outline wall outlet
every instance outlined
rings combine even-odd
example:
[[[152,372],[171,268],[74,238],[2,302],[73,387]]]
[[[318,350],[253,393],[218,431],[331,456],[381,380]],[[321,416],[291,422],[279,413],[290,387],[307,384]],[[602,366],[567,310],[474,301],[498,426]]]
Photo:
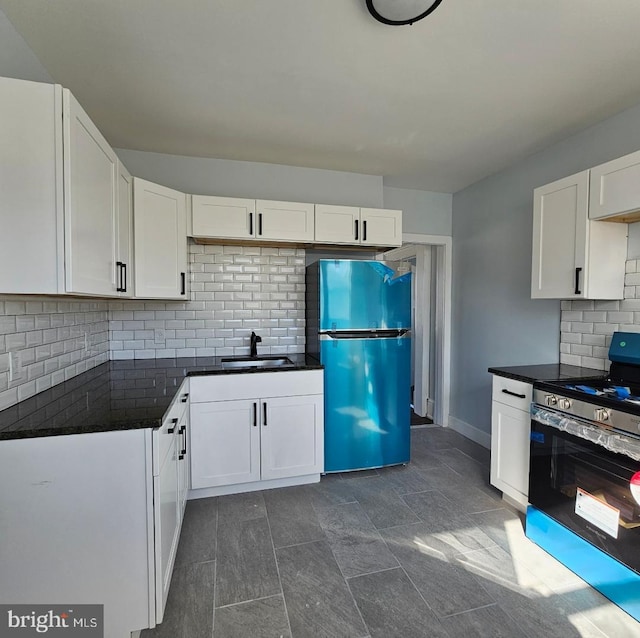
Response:
[[[19,351],[9,352],[9,381],[16,381],[22,379],[24,375],[24,370],[23,370],[21,353]]]
[[[160,345],[164,344],[165,340],[165,333],[164,329],[159,328],[155,328],[154,331],[154,344],[159,345]]]

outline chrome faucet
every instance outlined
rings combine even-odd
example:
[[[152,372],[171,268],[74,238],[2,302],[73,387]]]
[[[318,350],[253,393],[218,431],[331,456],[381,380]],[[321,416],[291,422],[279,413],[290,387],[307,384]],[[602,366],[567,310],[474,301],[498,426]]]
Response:
[[[255,332],[251,332],[250,341],[250,357],[257,358],[257,343],[262,342],[262,337],[255,334]]]

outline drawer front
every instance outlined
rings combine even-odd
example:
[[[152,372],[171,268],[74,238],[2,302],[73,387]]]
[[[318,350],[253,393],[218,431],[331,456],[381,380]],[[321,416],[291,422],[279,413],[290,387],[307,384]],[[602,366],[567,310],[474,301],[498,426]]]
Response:
[[[511,406],[525,411],[529,411],[531,400],[532,402],[532,384],[495,375],[494,374],[492,399],[503,404]]]
[[[153,465],[154,475],[158,475],[162,463],[171,446],[175,433],[174,429],[182,418],[189,404],[189,379],[185,379],[164,416],[161,427],[154,431],[153,446]]]
[[[236,400],[312,394],[321,394],[323,390],[323,370],[309,370],[305,371],[275,372],[202,376],[191,377],[190,382],[191,393],[189,400],[193,403],[228,400]]]

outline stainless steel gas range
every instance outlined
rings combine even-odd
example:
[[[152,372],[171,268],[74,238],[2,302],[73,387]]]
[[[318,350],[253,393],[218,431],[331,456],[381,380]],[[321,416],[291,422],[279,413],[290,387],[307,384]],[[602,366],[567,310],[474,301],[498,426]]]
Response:
[[[640,334],[617,332],[613,336],[609,352],[611,363],[609,376],[600,379],[535,383],[531,408],[531,427],[529,497],[530,506],[527,513],[527,535],[637,619],[640,620]]]

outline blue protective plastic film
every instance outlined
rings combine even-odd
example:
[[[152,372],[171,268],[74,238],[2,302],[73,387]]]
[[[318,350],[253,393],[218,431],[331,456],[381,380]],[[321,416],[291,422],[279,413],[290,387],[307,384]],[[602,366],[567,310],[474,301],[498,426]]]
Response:
[[[637,573],[575,534],[534,507],[528,506],[526,517],[526,536],[634,618],[640,622],[640,577]]]

